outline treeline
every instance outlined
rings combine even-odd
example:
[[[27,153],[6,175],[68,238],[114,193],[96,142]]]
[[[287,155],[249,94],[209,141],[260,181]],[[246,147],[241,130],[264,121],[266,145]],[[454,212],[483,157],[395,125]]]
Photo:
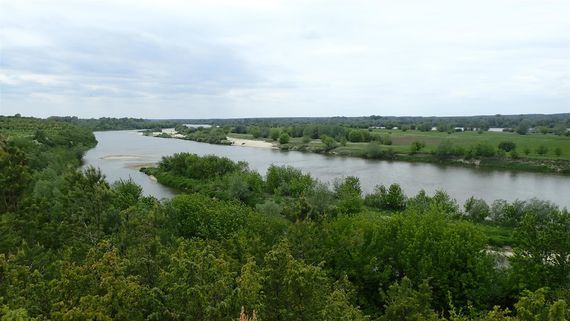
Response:
[[[336,181],[331,188],[294,168],[271,166],[265,178],[248,169],[247,165],[219,157],[182,154],[165,157],[158,168],[145,170],[187,192],[165,201],[142,195],[141,187],[127,180],[109,184],[97,169],[77,170],[81,154],[92,145],[76,144],[77,153],[63,153],[69,143],[46,144],[27,136],[14,135],[15,128],[3,132],[0,147],[0,216],[0,319],[5,320],[239,320],[288,320],[566,320],[570,316],[567,304],[570,297],[570,214],[547,202],[535,201],[509,203],[501,201],[489,205],[473,198],[462,208],[444,192],[407,198],[398,186],[380,187],[368,196],[362,193],[358,179],[350,177]],[[491,248],[484,230],[490,226],[512,232],[513,255],[506,265],[498,264],[502,251]],[[74,138],[86,142],[95,141],[90,132]]]
[[[470,129],[479,129],[486,130],[490,128],[502,128],[515,129],[521,127],[546,128],[553,131],[570,128],[570,113],[548,114],[503,115],[473,116],[441,117],[419,117],[407,116],[401,117],[376,115],[359,117],[301,117],[279,118],[252,118],[230,119],[200,119],[184,120],[189,123],[217,125],[221,127],[230,126],[284,127],[294,125],[323,124],[340,125],[359,128],[378,127],[395,128],[393,127],[430,130],[434,127],[444,129],[459,127]]]
[[[56,116],[48,117],[48,120],[53,120],[61,122],[65,122],[85,127],[93,131],[122,130],[164,128],[173,128],[182,123],[177,120],[155,120],[136,118],[114,118],[104,117],[96,119],[81,119],[77,117],[68,116],[62,117]]]
[[[537,132],[565,135],[570,127],[570,113],[560,114],[537,114],[466,116],[449,117],[389,116],[335,117],[295,117],[273,118],[245,118],[223,119],[161,119],[119,118],[104,117],[96,119],[83,119],[73,116],[53,116],[48,119],[80,125],[96,131],[111,130],[171,128],[184,124],[204,124],[222,127],[236,127],[240,128],[255,127],[263,128],[286,127],[297,125],[340,125],[345,127],[358,128],[383,127],[388,129],[397,128],[405,130],[409,129],[413,130],[430,131],[435,128],[439,131],[455,131],[457,127],[466,130],[487,130],[491,128],[503,128],[507,131],[515,131],[521,133],[525,133],[532,128]]]
[[[184,139],[213,144],[231,145],[231,143],[227,139],[227,134],[230,130],[226,128],[210,127],[188,127],[184,125],[179,125],[175,127],[176,132],[181,135],[184,135]]]

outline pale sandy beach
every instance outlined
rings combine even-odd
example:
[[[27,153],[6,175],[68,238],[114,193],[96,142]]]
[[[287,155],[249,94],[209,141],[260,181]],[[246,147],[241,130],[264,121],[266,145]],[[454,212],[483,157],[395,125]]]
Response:
[[[108,160],[124,160],[135,159],[139,159],[143,158],[141,156],[131,155],[109,155],[102,157],[99,159]]]
[[[247,147],[266,148],[275,148],[273,144],[268,142],[257,140],[240,139],[238,138],[227,137],[228,141],[232,142],[232,145],[237,146]]]

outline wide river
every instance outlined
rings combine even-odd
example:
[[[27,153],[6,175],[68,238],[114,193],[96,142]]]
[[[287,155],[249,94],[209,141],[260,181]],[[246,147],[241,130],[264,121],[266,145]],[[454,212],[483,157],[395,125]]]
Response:
[[[279,150],[247,147],[214,145],[183,140],[148,137],[141,135],[135,131],[110,131],[94,133],[99,143],[96,147],[85,154],[84,161],[86,166],[91,165],[100,168],[110,182],[130,178],[143,187],[144,193],[159,198],[166,198],[174,195],[173,191],[157,183],[138,170],[141,164],[147,164],[159,162],[161,157],[179,152],[188,152],[200,155],[212,154],[227,157],[236,161],[247,161],[251,169],[258,170],[263,176],[271,164],[293,166],[324,182],[331,182],[336,178],[351,176],[359,177],[364,192],[371,192],[375,185],[399,183],[407,195],[414,195],[422,189],[431,194],[438,190],[446,191],[461,204],[472,195],[490,202],[498,199],[513,200],[517,199],[524,200],[535,197],[539,199],[551,201],[563,207],[570,208],[570,177],[548,174],[487,170],[419,163],[396,162],[332,156],[298,152],[283,152]]]

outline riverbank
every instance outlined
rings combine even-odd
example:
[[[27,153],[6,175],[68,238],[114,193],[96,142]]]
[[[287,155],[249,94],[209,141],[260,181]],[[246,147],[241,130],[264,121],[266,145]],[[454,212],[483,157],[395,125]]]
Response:
[[[452,155],[445,157],[438,156],[435,151],[427,148],[423,151],[414,153],[406,152],[400,146],[363,143],[347,143],[343,145],[338,144],[333,147],[328,149],[320,140],[313,139],[309,141],[303,141],[298,138],[291,138],[288,144],[283,144],[273,143],[274,148],[286,151],[295,151],[315,153],[333,156],[352,157],[377,160],[398,161],[417,163],[427,163],[440,165],[444,165],[493,170],[504,170],[522,172],[547,173],[561,175],[570,176],[570,161],[565,159],[552,159],[530,158],[519,156],[517,158],[496,156],[490,157],[476,157],[469,159],[462,157],[456,157]],[[228,139],[242,140],[250,142],[269,143],[260,139],[246,138],[252,135],[244,134],[231,134]]]
[[[427,151],[412,153],[406,153],[398,146],[374,144],[366,143],[347,143],[343,145],[338,144],[331,148],[327,148],[325,144],[318,140],[303,141],[293,138],[286,144],[273,143],[260,139],[256,139],[247,134],[232,134],[220,142],[196,141],[214,144],[270,149],[279,149],[285,151],[294,151],[307,152],[335,156],[354,157],[368,159],[422,163],[426,163],[495,170],[503,170],[525,172],[547,173],[570,176],[570,161],[563,159],[546,159],[519,157],[515,158],[494,156],[490,157],[477,157],[470,159],[452,156],[444,157],[439,157],[435,151]],[[180,135],[170,135],[158,137],[194,140]]]
[[[261,148],[272,148],[276,149],[277,147],[273,144],[269,142],[258,140],[247,139],[243,139],[231,137],[227,137],[227,140],[231,142],[233,147],[234,146],[246,147]]]

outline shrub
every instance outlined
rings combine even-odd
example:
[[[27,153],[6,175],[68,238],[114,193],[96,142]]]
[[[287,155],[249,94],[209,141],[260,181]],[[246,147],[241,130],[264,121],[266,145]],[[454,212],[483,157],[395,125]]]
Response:
[[[285,144],[289,143],[290,137],[287,133],[282,133],[279,138],[279,143],[281,144]]]
[[[548,151],[548,148],[546,146],[542,145],[540,145],[536,150],[537,154],[541,155],[545,155]]]
[[[508,141],[504,141],[499,143],[498,148],[506,152],[509,152],[516,149],[516,145],[514,142]]]

